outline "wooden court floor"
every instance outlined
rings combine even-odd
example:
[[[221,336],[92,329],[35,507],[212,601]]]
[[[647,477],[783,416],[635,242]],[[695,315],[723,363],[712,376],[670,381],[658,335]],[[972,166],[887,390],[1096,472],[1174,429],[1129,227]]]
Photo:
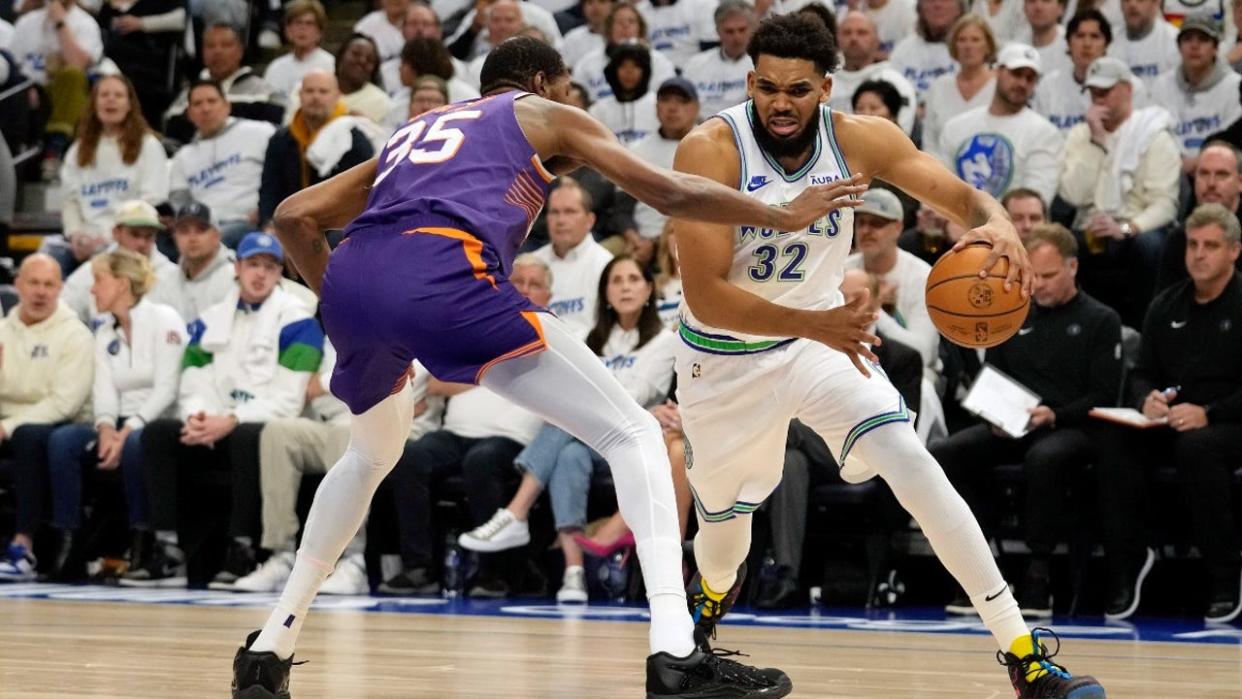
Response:
[[[322,611],[310,617],[303,633],[298,657],[311,662],[294,670],[293,697],[575,698],[642,697],[646,626],[638,623]],[[184,606],[15,600],[0,601],[0,697],[43,698],[82,697],[166,698],[228,697],[232,653],[246,630],[256,627],[265,616],[262,610]],[[795,697],[905,699],[916,697],[1005,698],[1013,697],[988,637],[972,636],[727,626],[721,629],[723,647],[737,646],[751,653],[753,662],[783,667],[795,682]],[[1093,673],[1104,682],[1112,699],[1236,698],[1242,695],[1242,646],[1070,639],[1063,657],[1073,671]]]

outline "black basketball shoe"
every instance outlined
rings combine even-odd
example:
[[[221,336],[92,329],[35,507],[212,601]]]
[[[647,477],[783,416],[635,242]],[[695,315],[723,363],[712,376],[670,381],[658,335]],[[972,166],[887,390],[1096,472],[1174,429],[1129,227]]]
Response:
[[[1059,639],[1050,629],[1038,628],[1031,631],[1035,648],[1034,652],[1021,658],[1009,652],[997,652],[998,661],[1007,667],[1011,681],[1017,693],[1017,699],[1106,699],[1105,689],[1093,678],[1088,676],[1073,676],[1062,666],[1050,661],[1059,651]],[[1040,640],[1040,636],[1048,636],[1056,641],[1056,649],[1050,652]],[[1032,679],[1027,678],[1037,667],[1039,673]]]
[[[249,650],[261,632],[257,630],[249,634],[243,647],[237,650],[233,664],[232,699],[290,699],[289,679],[293,658],[282,660],[273,652],[254,652]]]
[[[646,699],[773,699],[787,696],[792,690],[792,682],[784,672],[774,668],[758,669],[731,660],[727,657],[740,654],[728,651],[710,651],[697,650],[683,659],[661,652],[647,658]]]
[[[695,624],[695,640],[700,650],[707,651],[711,650],[707,639],[715,639],[717,623],[731,610],[739,595],[747,573],[747,566],[744,561],[738,570],[735,582],[726,594],[719,600],[715,600],[704,591],[701,574],[696,571],[687,588],[687,599],[691,616]]]

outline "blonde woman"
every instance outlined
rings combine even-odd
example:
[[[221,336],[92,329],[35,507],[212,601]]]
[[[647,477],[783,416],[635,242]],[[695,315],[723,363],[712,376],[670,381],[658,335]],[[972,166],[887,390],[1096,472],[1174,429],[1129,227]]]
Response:
[[[177,394],[182,354],[187,341],[186,324],[174,308],[143,299],[155,282],[154,268],[146,257],[125,249],[116,249],[91,260],[94,281],[91,292],[101,316],[95,335],[94,425],[70,424],[56,429],[50,437],[48,451],[53,509],[53,524],[61,533],[61,545],[54,569],[58,578],[74,578],[83,573],[71,559],[82,515],[81,498],[83,470],[91,468],[107,471],[120,468],[134,537],[130,567],[141,566],[140,559],[151,549],[148,522],[148,503],[140,441],[143,425],[164,415],[174,404]]]
[[[998,48],[995,36],[987,21],[979,15],[967,14],[957,20],[949,32],[947,41],[950,55],[959,67],[955,74],[942,75],[932,82],[925,99],[925,112],[923,126],[923,149],[933,153],[938,152],[940,131],[947,120],[970,109],[989,104],[995,91],[995,72],[992,67]]]

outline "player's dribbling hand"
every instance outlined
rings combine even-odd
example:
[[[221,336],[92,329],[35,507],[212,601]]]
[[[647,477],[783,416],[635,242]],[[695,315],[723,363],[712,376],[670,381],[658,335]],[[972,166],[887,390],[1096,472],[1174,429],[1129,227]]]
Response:
[[[871,374],[862,360],[879,363],[871,348],[880,344],[880,339],[869,331],[877,320],[878,314],[868,309],[870,295],[869,290],[864,290],[842,306],[825,311],[811,312],[812,321],[805,336],[844,353],[861,373],[868,378]]]
[[[979,272],[980,278],[986,278],[988,272],[1002,258],[1008,261],[1008,269],[1004,284],[1005,291],[1009,291],[1013,284],[1018,284],[1024,299],[1030,296],[1033,276],[1028,256],[1021,240],[1012,225],[1007,222],[1000,223],[991,221],[981,226],[971,229],[951,249],[956,252],[973,243],[984,242],[990,245],[991,251]]]
[[[796,231],[804,229],[825,216],[829,212],[836,209],[856,207],[862,203],[861,198],[856,198],[867,190],[867,185],[862,184],[862,176],[856,173],[850,178],[837,180],[829,184],[811,186],[802,191],[796,198],[781,209],[781,229],[787,231]]]

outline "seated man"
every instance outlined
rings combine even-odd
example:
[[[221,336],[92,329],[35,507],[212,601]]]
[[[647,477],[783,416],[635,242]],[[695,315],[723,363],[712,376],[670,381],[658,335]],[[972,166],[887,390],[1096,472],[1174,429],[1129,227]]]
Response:
[[[122,204],[117,211],[116,223],[112,231],[114,243],[102,252],[108,252],[117,248],[127,249],[149,258],[157,275],[177,267],[155,247],[157,232],[162,228],[156,208],[141,200],[130,200]],[[97,314],[90,290],[95,280],[92,265],[83,263],[66,279],[60,299],[85,322],[89,323]]]
[[[36,577],[32,541],[44,512],[48,464],[48,438],[55,427],[80,415],[91,391],[94,369],[93,339],[90,332],[68,307],[58,304],[62,285],[60,265],[48,255],[34,254],[22,261],[15,283],[20,302],[0,323],[0,452],[14,459],[13,477],[17,512],[13,538],[0,562],[0,581],[33,581]]]
[[[228,469],[232,486],[229,531],[231,542],[224,566],[211,585],[226,589],[256,566],[253,545],[258,536],[260,500],[259,471],[259,435],[266,421],[297,416],[302,410],[308,382],[321,363],[324,333],[301,301],[278,286],[284,254],[274,236],[252,232],[239,245],[236,289],[190,324],[190,340],[184,356],[178,403],[181,420],[157,420],[144,428],[144,458],[152,506],[151,523],[158,542],[147,562],[122,576],[122,584],[160,586],[176,584],[182,555],[177,542],[179,487],[182,477],[209,469]]]
[[[258,195],[267,144],[277,128],[270,123],[231,116],[231,105],[220,83],[200,80],[190,87],[187,115],[195,128],[193,140],[180,148],[172,159],[169,188],[171,203],[179,206],[194,200],[207,204],[216,215],[227,246],[233,249],[245,233],[255,230],[258,224]]]
[[[1154,561],[1149,529],[1153,514],[1147,505],[1146,473],[1158,463],[1176,466],[1189,506],[1195,542],[1203,557],[1209,579],[1209,604],[1204,618],[1209,622],[1229,623],[1242,612],[1242,561],[1233,500],[1233,474],[1242,459],[1242,307],[1242,281],[1234,266],[1241,250],[1242,231],[1236,216],[1219,204],[1203,204],[1194,211],[1184,225],[1187,241],[1185,262],[1190,278],[1163,291],[1153,302],[1144,322],[1139,362],[1130,375],[1129,403],[1151,419],[1166,420],[1170,429],[1137,430],[1111,425],[1102,432],[1097,465],[1110,584],[1105,617],[1124,620],[1138,609],[1142,584]]]
[[[1238,215],[1242,214],[1242,152],[1232,143],[1222,140],[1210,140],[1201,150],[1193,175],[1193,197],[1184,197],[1183,214],[1179,217],[1182,221],[1199,205],[1207,203],[1217,203]],[[1156,281],[1157,293],[1188,278],[1185,262],[1186,239],[1184,231],[1175,227],[1169,231],[1162,255],[1160,269]],[[1237,264],[1242,266],[1242,258]]]
[[[595,324],[600,274],[614,255],[597,242],[591,233],[596,220],[589,194],[573,178],[563,177],[557,180],[558,186],[548,193],[546,208],[550,242],[532,253],[551,270],[553,282],[551,300],[547,308],[577,331],[583,339]]]
[[[157,271],[158,280],[149,297],[152,301],[172,306],[188,324],[195,322],[208,307],[224,300],[236,287],[235,279],[236,261],[233,251],[221,244],[221,233],[214,223],[211,209],[202,203],[190,202],[178,210],[173,225],[173,236],[179,255],[178,263],[173,266],[166,266]]]
[[[1084,284],[1114,308],[1122,309],[1127,322],[1137,326],[1154,292],[1155,277],[1167,231],[1176,214],[1180,172],[1169,164],[1180,162],[1168,112],[1160,105],[1134,110],[1132,98],[1134,77],[1120,59],[1104,56],[1091,63],[1085,82],[1093,101],[1083,122],[1070,129],[1060,165],[1058,196],[1077,209],[1072,229],[1085,241],[1086,264]],[[1108,264],[1108,257],[1121,257],[1128,272],[1119,288],[1111,288],[1095,271]]]
[[[1047,205],[1039,194],[1033,190],[1024,188],[1010,189],[999,201],[1009,215],[1020,238],[1026,242],[1035,226],[1044,223],[1047,219]]]
[[[262,492],[262,548],[271,554],[264,563],[235,582],[233,590],[245,592],[279,592],[292,572],[299,526],[296,508],[303,475],[326,473],[345,452],[349,442],[349,408],[327,390],[337,357],[330,343],[325,341],[323,363],[307,384],[307,416],[274,419],[263,427],[259,446],[260,484]],[[370,590],[364,556],[366,544],[366,526],[364,522],[319,592],[327,594],[368,594]],[[417,405],[409,439],[415,440],[438,426],[443,401],[432,398],[430,403],[435,407],[429,410],[426,390],[429,374],[416,363],[413,380]]]
[[[1065,520],[1065,484],[1080,477],[1092,456],[1092,442],[1084,428],[1090,408],[1113,404],[1120,384],[1120,320],[1116,312],[1077,289],[1075,277],[1078,267],[1076,241],[1066,229],[1053,223],[1035,227],[1027,244],[1034,272],[1033,305],[1024,327],[1010,340],[986,352],[986,361],[1041,397],[1041,404],[1032,409],[1028,433],[1018,440],[1008,437],[984,421],[959,431],[930,448],[987,532],[995,523],[988,493],[979,487],[993,466],[1021,461],[1026,474],[1026,537],[1032,558],[1016,596],[1024,616],[1049,617],[1052,611],[1051,556],[1061,536],[1058,525]],[[974,613],[962,592],[946,610],[952,613]]]
[[[198,79],[214,81],[219,84],[232,105],[232,113],[235,117],[265,121],[277,126],[281,123],[285,110],[286,95],[269,84],[248,66],[243,65],[245,50],[244,42],[237,28],[227,24],[214,24],[203,32],[202,58],[204,67]],[[165,137],[180,143],[188,143],[194,135],[195,127],[187,115],[190,99],[190,88],[186,88],[174,101],[165,114]]]
[[[795,419],[790,424],[781,483],[769,498],[766,505],[770,521],[774,562],[778,565],[777,577],[761,594],[754,604],[761,609],[779,609],[798,606],[805,598],[798,583],[806,533],[806,524],[810,493],[814,487],[830,482],[843,482],[838,473],[839,467],[831,451],[820,436]],[[875,350],[882,369],[908,405],[920,405],[923,377],[923,361],[918,352],[903,343],[888,336],[878,327],[872,331],[883,340]],[[858,269],[850,269],[845,272],[841,288],[846,298],[852,298],[866,289],[870,290],[870,312],[880,312],[880,278]]]

